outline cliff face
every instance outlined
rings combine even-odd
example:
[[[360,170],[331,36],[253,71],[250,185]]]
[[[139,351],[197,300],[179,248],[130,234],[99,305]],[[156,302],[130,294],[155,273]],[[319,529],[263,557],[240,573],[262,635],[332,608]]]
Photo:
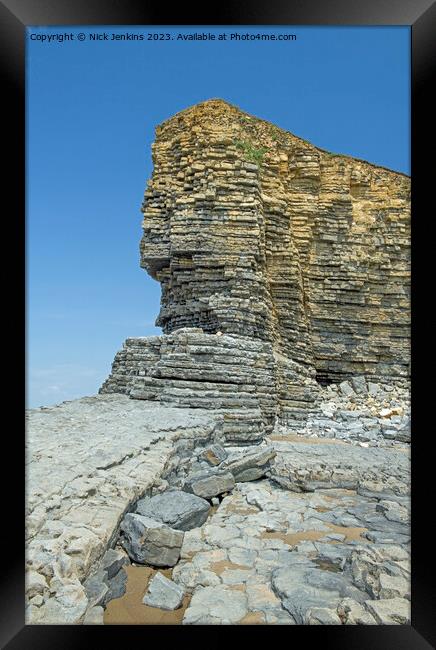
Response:
[[[350,157],[327,153],[271,124],[251,116],[220,100],[210,100],[181,112],[157,128],[153,152],[154,171],[145,193],[141,264],[162,286],[161,310],[157,322],[166,334],[183,327],[200,327],[206,333],[234,334],[270,343],[277,357],[291,360],[316,373],[318,379],[339,381],[356,373],[394,379],[409,375],[409,220],[410,178]]]
[[[393,382],[407,379],[409,368],[409,178],[345,156],[329,154],[269,123],[250,116],[221,100],[212,100],[183,111],[157,128],[153,152],[154,171],[145,193],[141,264],[162,286],[161,310],[157,322],[165,333],[160,337],[128,339],[115,359],[111,374],[99,392],[121,392],[137,398],[188,407],[224,410],[230,420],[228,438],[242,442],[260,438],[274,426],[275,419],[298,425],[318,409],[320,384],[361,375]]]

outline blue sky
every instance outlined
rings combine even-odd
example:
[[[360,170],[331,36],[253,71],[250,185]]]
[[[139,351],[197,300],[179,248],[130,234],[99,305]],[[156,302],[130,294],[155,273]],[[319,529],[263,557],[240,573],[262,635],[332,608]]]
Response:
[[[95,393],[109,372],[113,358],[126,336],[143,336],[161,332],[153,325],[159,310],[160,288],[139,266],[139,242],[141,235],[141,204],[146,183],[152,172],[150,148],[156,125],[182,109],[216,96],[331,151],[355,156],[409,174],[409,28],[301,27],[83,27],[29,28],[27,48],[27,403],[31,408]],[[296,42],[114,41],[30,42],[30,34],[82,33],[199,33],[295,33]]]

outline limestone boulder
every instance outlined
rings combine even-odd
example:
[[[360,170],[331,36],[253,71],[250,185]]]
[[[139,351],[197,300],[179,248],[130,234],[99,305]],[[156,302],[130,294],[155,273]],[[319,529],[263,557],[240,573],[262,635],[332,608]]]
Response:
[[[174,529],[185,531],[201,526],[207,519],[210,508],[210,504],[202,497],[182,491],[171,490],[139,501],[136,508],[137,513],[163,523]]]
[[[184,589],[179,585],[167,578],[162,574],[158,572],[152,579],[149,584],[147,591],[142,602],[147,605],[166,610],[173,610],[177,609],[181,606],[185,593]]]
[[[113,578],[119,571],[123,566],[130,564],[127,554],[119,549],[108,549],[104,555],[102,559],[101,566],[106,572],[109,580]]]
[[[229,471],[215,471],[214,470],[196,473],[188,477],[183,486],[183,490],[205,499],[208,499],[222,494],[226,492],[230,492],[235,486],[235,480],[233,474]]]
[[[155,566],[174,566],[179,558],[184,535],[182,531],[173,529],[159,521],[134,513],[128,513],[121,524],[121,542],[132,561],[141,564],[149,564]]]
[[[263,477],[270,468],[272,462],[276,455],[276,451],[273,447],[269,446],[268,447],[256,448],[245,453],[236,453],[228,458],[220,467],[231,472],[236,482],[244,482],[256,480]]]

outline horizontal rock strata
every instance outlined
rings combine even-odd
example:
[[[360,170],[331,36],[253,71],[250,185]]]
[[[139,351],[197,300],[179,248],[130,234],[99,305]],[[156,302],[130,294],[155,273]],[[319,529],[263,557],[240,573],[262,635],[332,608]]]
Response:
[[[331,154],[267,122],[254,117],[221,100],[210,100],[177,114],[157,128],[153,152],[154,171],[144,196],[141,266],[162,285],[161,309],[156,323],[163,328],[164,336],[128,339],[114,361],[112,372],[100,391],[125,393],[134,398],[155,400],[190,408],[259,409],[267,433],[277,418],[283,422],[303,422],[314,413],[319,383],[339,382],[358,374],[379,381],[401,382],[409,377],[410,267],[410,178],[347,156]]]
[[[167,334],[181,327],[199,327],[209,333],[230,333],[270,342],[283,356],[316,369],[319,378],[335,380],[355,374],[401,377],[409,374],[410,182],[409,177],[347,156],[331,154],[267,122],[254,117],[221,100],[210,100],[179,113],[157,128],[153,152],[154,171],[145,193],[141,265],[162,284],[162,303],[158,323]]]
[[[127,339],[121,351],[116,354],[110,375],[101,388],[100,393],[124,393],[135,399],[154,400],[175,406],[226,411],[225,431],[228,441],[241,442],[252,442],[263,437],[264,433],[271,430],[278,414],[282,421],[293,420],[302,421],[315,411],[315,402],[319,389],[313,373],[303,366],[274,352],[271,344],[236,335],[212,335],[204,333],[199,328],[184,328],[168,335]],[[245,431],[242,435],[238,434],[238,429]]]
[[[258,428],[260,436],[265,426],[271,428],[274,422],[276,413],[276,368],[271,344],[238,336],[212,336],[194,328],[187,328],[166,336],[161,336],[127,339],[122,350],[115,357],[111,374],[99,392],[123,392],[136,399],[156,400],[163,403],[186,407],[231,411],[243,408],[247,419],[252,418],[254,427]]]

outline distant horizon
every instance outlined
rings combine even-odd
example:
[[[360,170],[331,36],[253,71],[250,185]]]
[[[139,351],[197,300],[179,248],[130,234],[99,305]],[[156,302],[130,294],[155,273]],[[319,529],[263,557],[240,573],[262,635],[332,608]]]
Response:
[[[296,42],[152,42],[97,41],[50,43],[28,40],[26,53],[27,211],[27,408],[47,406],[96,393],[110,371],[112,360],[126,338],[162,333],[154,324],[160,308],[160,286],[139,265],[143,193],[152,171],[151,148],[156,127],[187,108],[210,99],[220,99],[255,117],[271,123],[320,149],[410,176],[410,27],[316,27],[284,26],[228,27],[68,26],[68,32],[151,32],[228,31],[282,33],[295,32]],[[56,33],[60,27],[28,28],[27,33]]]

